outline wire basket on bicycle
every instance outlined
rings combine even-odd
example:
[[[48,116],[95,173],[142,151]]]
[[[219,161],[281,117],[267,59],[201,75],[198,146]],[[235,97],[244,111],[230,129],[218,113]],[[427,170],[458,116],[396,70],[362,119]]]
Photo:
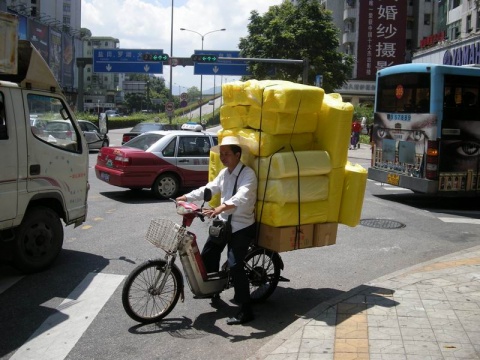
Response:
[[[148,228],[146,236],[146,240],[161,249],[168,253],[176,252],[179,243],[184,237],[186,232],[185,228],[168,219],[152,219]]]

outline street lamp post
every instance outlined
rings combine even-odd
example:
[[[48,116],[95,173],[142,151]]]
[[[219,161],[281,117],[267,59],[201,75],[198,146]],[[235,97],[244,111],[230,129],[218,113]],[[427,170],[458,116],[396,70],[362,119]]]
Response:
[[[204,48],[204,40],[205,36],[211,33],[216,32],[222,31],[226,31],[226,29],[224,28],[210,31],[203,34],[200,33],[196,31],[184,28],[180,28],[181,31],[187,31],[195,33],[201,36],[202,45],[201,46],[201,50],[205,49]],[[199,112],[200,118],[200,124],[202,121],[202,114],[203,86],[203,75],[201,75],[200,92],[200,114]]]
[[[171,59],[173,56],[173,30],[174,10],[174,0],[172,0],[171,3],[171,35],[170,54]],[[174,66],[170,65],[170,79],[169,98],[170,102],[174,101],[173,100],[172,87],[172,73],[173,67]],[[172,121],[172,116],[169,116],[169,122],[171,125]]]

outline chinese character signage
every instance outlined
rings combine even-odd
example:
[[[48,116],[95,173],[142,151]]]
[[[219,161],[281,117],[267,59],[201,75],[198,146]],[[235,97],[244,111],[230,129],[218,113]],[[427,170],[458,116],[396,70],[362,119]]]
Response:
[[[377,71],[385,67],[405,63],[406,38],[407,0],[360,0],[359,32],[359,36],[357,56],[358,63],[357,70],[357,79],[374,80]]]

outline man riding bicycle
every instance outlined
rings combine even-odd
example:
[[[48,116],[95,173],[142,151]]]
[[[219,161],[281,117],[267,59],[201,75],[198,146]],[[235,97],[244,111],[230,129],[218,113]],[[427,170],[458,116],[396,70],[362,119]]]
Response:
[[[234,299],[240,304],[240,309],[235,316],[226,320],[229,325],[243,324],[254,319],[250,296],[249,283],[243,263],[249,247],[256,234],[254,210],[257,197],[257,179],[253,170],[241,162],[242,151],[249,151],[248,147],[240,145],[238,138],[234,136],[225,136],[220,145],[212,148],[212,152],[219,152],[221,161],[225,168],[220,171],[216,178],[205,186],[177,198],[176,201],[199,201],[203,199],[204,189],[209,188],[213,195],[221,193],[221,205],[211,209],[204,209],[203,213],[209,217],[218,217],[226,223],[231,223],[231,236],[219,238],[210,235],[201,253],[204,264],[208,273],[219,271],[220,258],[224,249],[228,244],[228,263],[232,275],[235,293]]]

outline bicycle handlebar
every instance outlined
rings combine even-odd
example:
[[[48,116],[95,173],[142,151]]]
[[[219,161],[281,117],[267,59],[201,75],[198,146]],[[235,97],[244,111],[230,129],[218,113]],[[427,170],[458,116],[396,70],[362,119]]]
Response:
[[[201,207],[198,207],[196,204],[182,201],[177,202],[175,199],[170,198],[169,200],[173,201],[176,205],[177,211],[178,214],[184,216],[182,217],[187,217],[191,216],[198,217],[204,223],[206,215],[203,212],[203,203]],[[183,210],[182,212],[179,212],[178,209],[180,205],[184,205],[186,206],[182,206]]]

